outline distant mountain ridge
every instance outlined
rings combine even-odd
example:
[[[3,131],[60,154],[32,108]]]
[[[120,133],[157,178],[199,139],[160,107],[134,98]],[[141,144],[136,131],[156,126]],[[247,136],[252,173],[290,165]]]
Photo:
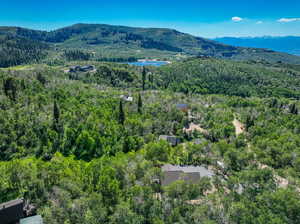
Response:
[[[161,28],[140,28],[99,24],[76,24],[71,26],[51,31],[44,31],[34,30],[18,27],[0,27],[0,36],[6,41],[6,37],[25,40],[34,45],[38,45],[40,50],[47,49],[48,54],[52,57],[56,54],[59,54],[67,49],[77,49],[92,53],[95,60],[96,59],[103,57],[126,57],[131,56],[139,58],[148,57],[162,57],[167,58],[171,56],[181,55],[190,56],[207,56],[237,60],[266,60],[272,62],[280,61],[295,64],[300,64],[300,57],[265,49],[236,47],[220,43],[216,41],[194,36],[171,29]],[[26,54],[31,57],[31,53],[29,49],[23,49],[22,45],[19,40],[15,48],[20,50],[17,55]],[[5,53],[1,54],[2,49],[0,45],[0,54],[5,58]],[[41,46],[47,45],[47,47],[41,48]],[[18,64],[14,62],[12,65]]]
[[[229,37],[215,38],[214,40],[222,43],[240,47],[248,47],[263,48],[267,48],[276,51],[290,53],[288,54],[300,55],[300,36],[265,36],[261,37]]]
[[[182,33],[175,30],[163,28],[138,28],[122,26],[116,26],[101,24],[76,24],[71,26],[48,32],[28,29],[19,27],[0,27],[0,34],[8,34],[28,39],[50,43],[64,43],[61,45],[68,47],[85,47],[103,45],[124,44],[147,49],[154,49],[175,52],[184,52],[194,54],[200,53],[207,54],[215,54],[217,51],[236,50],[237,48],[218,43],[207,39],[192,36],[192,35]]]

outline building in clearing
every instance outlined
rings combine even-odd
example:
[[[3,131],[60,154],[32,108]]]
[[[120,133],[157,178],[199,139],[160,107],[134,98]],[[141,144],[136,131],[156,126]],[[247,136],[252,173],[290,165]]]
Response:
[[[167,164],[161,168],[163,173],[163,176],[161,180],[161,184],[162,186],[166,186],[176,181],[181,180],[185,181],[185,182],[194,184],[199,182],[201,178],[206,177],[210,178],[214,176],[215,175],[213,171],[202,166],[178,166]]]
[[[127,102],[133,102],[133,97],[126,95],[121,95],[120,98],[121,99]]]
[[[95,67],[93,65],[89,65],[81,66],[77,65],[75,66],[71,66],[69,70],[69,72],[86,72],[95,70]]]

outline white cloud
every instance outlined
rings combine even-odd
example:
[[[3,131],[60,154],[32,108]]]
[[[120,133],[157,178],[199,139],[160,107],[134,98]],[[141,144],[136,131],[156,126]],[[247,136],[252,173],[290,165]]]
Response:
[[[300,21],[300,18],[280,18],[282,19],[277,20],[278,22],[285,23],[291,22]]]
[[[243,18],[239,17],[232,17],[232,21],[237,22],[239,22],[243,20]]]
[[[263,22],[264,21],[260,21],[256,22],[256,24],[262,24]]]

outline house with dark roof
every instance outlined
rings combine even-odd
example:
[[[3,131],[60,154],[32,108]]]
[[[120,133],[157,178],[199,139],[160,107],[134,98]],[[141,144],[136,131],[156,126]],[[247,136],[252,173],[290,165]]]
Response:
[[[161,185],[163,186],[167,186],[178,180],[182,180],[188,183],[195,184],[199,182],[201,178],[206,177],[212,178],[215,175],[213,171],[209,169],[202,166],[177,166],[169,164],[166,164],[161,168],[163,173],[161,181]]]
[[[0,224],[41,224],[43,223],[42,218],[41,216],[35,216],[27,217],[31,215],[32,215],[32,210],[33,206],[29,205],[26,205],[26,204],[23,199],[17,199],[11,201],[0,204]]]
[[[76,66],[72,66],[69,68],[69,72],[74,72],[72,73],[77,72],[86,72],[95,70],[95,67],[92,65],[87,65],[83,66],[75,65]]]
[[[95,67],[91,65],[87,65],[85,66],[81,66],[80,71],[85,72],[91,71],[95,69]]]
[[[0,204],[0,223],[3,224],[13,224],[18,223],[19,220],[24,217],[23,206],[24,208],[24,200],[22,199],[18,199],[16,200],[15,200]]]

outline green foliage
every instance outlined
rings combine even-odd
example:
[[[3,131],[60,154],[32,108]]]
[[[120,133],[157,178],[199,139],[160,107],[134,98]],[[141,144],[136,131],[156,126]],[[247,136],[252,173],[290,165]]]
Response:
[[[284,71],[276,69],[271,66],[270,67],[258,65],[250,65],[246,63],[212,59],[191,59],[180,63],[176,63],[159,68],[157,72],[159,76],[156,80],[158,86],[178,92],[204,94],[222,94],[234,96],[248,97],[251,96],[267,97],[276,96],[276,97],[299,98],[300,94],[297,87],[300,81],[298,77]]]
[[[68,61],[72,61],[85,60],[89,60],[91,57],[92,56],[88,53],[83,52],[79,50],[69,50],[64,52],[64,55]]]
[[[140,113],[141,115],[142,111],[142,107],[143,105],[141,95],[140,93],[138,96],[138,113]]]
[[[240,201],[242,202],[234,203],[232,207],[232,211],[231,215],[233,223],[247,223],[251,224],[258,223],[279,223],[277,224],[286,223],[297,223],[299,219],[299,213],[297,212],[299,208],[299,195],[292,191],[281,189],[275,192],[267,192],[255,198],[256,204],[253,199],[243,199]],[[255,216],[251,215],[253,214],[258,214]]]
[[[120,100],[119,109],[119,123],[122,125],[124,125],[125,119],[125,113],[123,107],[123,102],[124,101]]]
[[[81,158],[85,160],[90,160],[95,157],[95,140],[90,135],[88,131],[84,130],[83,130],[76,140],[76,147],[74,153],[74,154],[77,158]]]
[[[45,57],[49,48],[47,44],[33,40],[27,39],[21,37],[17,37],[9,34],[4,34],[0,33],[0,67],[8,67],[27,63],[38,62]]]
[[[147,75],[145,66],[143,66],[142,77],[142,89],[144,92],[145,88],[145,86],[146,82],[145,84],[146,80],[146,75]]]
[[[171,147],[170,146],[167,142],[163,141],[160,141],[156,143],[151,143],[147,145],[145,149],[146,153],[146,158],[150,160],[161,162],[168,162],[169,160],[169,156],[171,151]]]
[[[299,57],[296,56],[264,49],[236,47],[222,44],[217,42],[194,36],[169,29],[139,28],[94,24],[76,24],[71,26],[49,32],[15,27],[0,27],[1,34],[0,39],[0,57],[1,55],[0,67],[7,67],[22,64],[37,62],[44,60],[51,64],[60,64],[60,61],[66,60],[88,60],[92,58],[101,61],[125,62],[147,57],[156,58],[184,58],[189,56],[210,57],[222,58],[236,60],[252,60],[252,63],[270,62],[275,63],[279,61],[285,63],[296,64],[300,64]],[[282,89],[283,93],[286,90]]]
[[[37,75],[37,79],[44,87],[46,85],[47,81],[45,77],[45,75],[44,77],[42,73],[38,73]]]
[[[6,79],[3,82],[3,87],[5,95],[9,98],[11,99],[9,100],[16,101],[17,99],[17,80],[12,77],[10,77]]]
[[[60,122],[60,111],[56,101],[54,101],[53,112],[53,120],[54,118],[53,123],[54,130],[59,131],[58,128],[58,126]]]
[[[97,72],[72,74],[63,73],[61,68],[41,66],[27,70],[0,71],[0,203],[17,198],[23,197],[35,205],[47,224],[74,223],[142,223],[192,223],[220,224],[225,223],[297,223],[299,219],[300,147],[300,118],[297,112],[299,100],[289,98],[298,94],[296,77],[293,82],[291,77],[285,73],[281,74],[269,67],[215,60],[200,60],[196,59],[162,68],[147,68],[154,78],[145,78],[146,83],[151,83],[151,90],[140,92],[143,81],[140,69],[121,64],[96,63]],[[201,178],[199,182],[190,184],[181,180],[165,187],[157,183],[164,176],[159,166],[170,163],[176,165],[205,166],[215,173],[214,178]],[[182,142],[173,148],[167,141],[158,141],[160,135],[176,136]],[[245,127],[240,134],[236,133],[234,119],[240,121]],[[134,102],[120,101],[120,95],[133,96]],[[190,111],[181,111],[176,105],[187,103]],[[291,96],[278,94],[279,87],[289,91]],[[179,65],[192,67],[182,71]],[[231,89],[231,86],[243,91],[238,92]],[[200,90],[205,90],[203,95],[196,94]],[[196,126],[195,130],[188,129]]]

